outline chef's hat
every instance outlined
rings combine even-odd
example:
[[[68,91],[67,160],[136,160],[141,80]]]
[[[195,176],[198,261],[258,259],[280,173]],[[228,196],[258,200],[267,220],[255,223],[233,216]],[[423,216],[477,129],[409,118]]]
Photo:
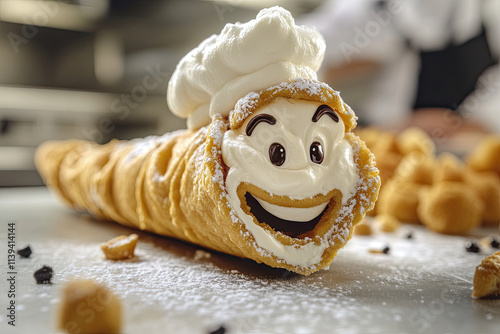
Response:
[[[296,25],[292,16],[287,10],[277,6],[261,10],[255,19],[245,23],[227,24],[219,35],[212,35],[185,56],[178,64],[169,82],[167,94],[168,105],[175,115],[188,119],[188,128],[193,129],[209,124],[214,113],[228,116],[238,100],[253,91],[258,91],[285,82],[289,82],[298,78],[317,79],[316,72],[319,68],[324,57],[325,47],[324,39],[316,30]]]

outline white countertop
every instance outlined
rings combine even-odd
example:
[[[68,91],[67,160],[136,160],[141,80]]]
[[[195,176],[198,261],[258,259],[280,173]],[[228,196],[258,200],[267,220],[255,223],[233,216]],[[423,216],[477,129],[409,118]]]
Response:
[[[0,333],[55,333],[54,315],[57,310],[62,283],[74,278],[90,278],[106,284],[122,298],[124,309],[124,333],[207,333],[223,325],[229,334],[236,333],[498,333],[500,326],[500,300],[474,300],[470,297],[475,268],[485,256],[494,253],[493,249],[483,249],[481,254],[467,253],[464,247],[464,240],[498,233],[498,229],[478,229],[469,237],[444,236],[433,233],[420,226],[406,225],[394,233],[379,233],[367,237],[355,236],[337,256],[330,268],[306,277],[209,250],[211,257],[198,259],[195,254],[199,247],[171,239],[133,230],[113,223],[95,221],[86,216],[78,215],[63,206],[44,188],[0,188],[0,218],[3,228],[0,232],[1,258]],[[7,222],[16,222],[16,249],[28,244],[34,249],[30,259],[16,258],[16,327],[9,326],[6,308],[10,300],[7,296]],[[135,261],[115,262],[102,259],[99,245],[115,236],[134,232],[140,235]],[[32,273],[44,264],[52,267],[55,273],[52,285],[36,285]],[[370,248],[383,248],[387,243],[390,247],[389,255],[368,253]],[[413,231],[413,239],[404,238],[408,231]]]

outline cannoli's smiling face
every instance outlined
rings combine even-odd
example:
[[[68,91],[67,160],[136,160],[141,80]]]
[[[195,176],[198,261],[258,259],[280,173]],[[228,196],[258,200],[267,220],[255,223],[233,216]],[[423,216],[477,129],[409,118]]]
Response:
[[[263,229],[267,224],[272,230],[293,237],[311,236],[306,233],[312,231],[325,215],[353,195],[353,186],[357,178],[356,170],[352,156],[352,147],[344,138],[344,123],[337,113],[330,107],[321,103],[285,98],[278,98],[251,115],[240,128],[226,132],[223,142],[222,152],[224,160],[229,168],[226,184],[231,204],[248,228],[250,223]]]

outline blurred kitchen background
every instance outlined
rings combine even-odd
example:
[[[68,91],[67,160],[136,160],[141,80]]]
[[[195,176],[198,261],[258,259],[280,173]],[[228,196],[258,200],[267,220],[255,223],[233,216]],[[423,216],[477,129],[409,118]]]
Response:
[[[169,113],[165,97],[168,81],[178,61],[190,50],[210,35],[220,32],[226,23],[245,22],[255,17],[260,9],[279,4],[290,11],[298,23],[317,27],[327,40],[327,54],[319,78],[342,92],[342,96],[358,114],[360,123],[386,125],[392,120],[404,124],[411,106],[401,107],[412,98],[418,67],[415,49],[436,48],[436,36],[444,35],[441,45],[449,46],[453,36],[458,38],[457,45],[461,46],[471,40],[478,41],[477,33],[484,24],[488,27],[488,39],[498,42],[486,51],[487,55],[483,69],[498,63],[500,36],[500,0],[396,0],[386,1],[364,0],[231,0],[204,1],[184,0],[0,0],[0,187],[42,185],[33,165],[33,151],[44,140],[76,138],[104,143],[113,138],[128,139],[163,133],[185,127],[185,122]],[[493,116],[500,120],[500,77],[498,72],[486,77],[491,87],[484,88],[478,98],[479,102],[488,102],[486,107],[473,107],[486,110],[483,119],[473,120],[479,114],[466,109],[469,114],[463,124],[472,123],[471,130],[482,132]],[[441,121],[440,130],[454,124],[449,116],[438,113],[439,117],[412,119],[412,123]],[[482,19],[465,19],[465,13],[477,13]],[[442,20],[431,21],[434,13],[442,13]],[[488,131],[499,131],[499,122]],[[478,48],[473,45],[473,50],[461,53],[474,54]],[[404,13],[398,8],[403,2],[406,7]],[[453,22],[451,14],[456,14],[458,19]],[[457,27],[444,34],[449,26]],[[380,101],[392,103],[390,108]],[[469,36],[464,26],[471,28]]]
[[[0,186],[25,186],[42,184],[33,166],[33,151],[44,140],[74,138],[92,140],[103,143],[113,138],[128,139],[166,132],[185,127],[185,121],[173,116],[168,109],[165,97],[168,80],[180,58],[207,37],[220,31],[227,22],[246,21],[254,18],[259,9],[281,1],[197,1],[175,0],[154,1],[108,0],[0,0]],[[289,1],[287,7],[295,15],[313,10],[321,1]]]

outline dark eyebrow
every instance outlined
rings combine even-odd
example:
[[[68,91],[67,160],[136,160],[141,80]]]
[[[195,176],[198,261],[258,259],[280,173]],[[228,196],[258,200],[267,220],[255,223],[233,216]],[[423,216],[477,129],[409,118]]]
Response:
[[[330,107],[327,105],[323,104],[318,107],[312,118],[312,122],[317,122],[323,115],[327,115],[333,120],[338,123],[339,121],[339,117],[335,111]]]
[[[276,119],[272,115],[266,114],[259,114],[250,120],[246,128],[246,134],[250,137],[252,133],[255,128],[260,122],[264,122],[272,125],[276,124]]]

